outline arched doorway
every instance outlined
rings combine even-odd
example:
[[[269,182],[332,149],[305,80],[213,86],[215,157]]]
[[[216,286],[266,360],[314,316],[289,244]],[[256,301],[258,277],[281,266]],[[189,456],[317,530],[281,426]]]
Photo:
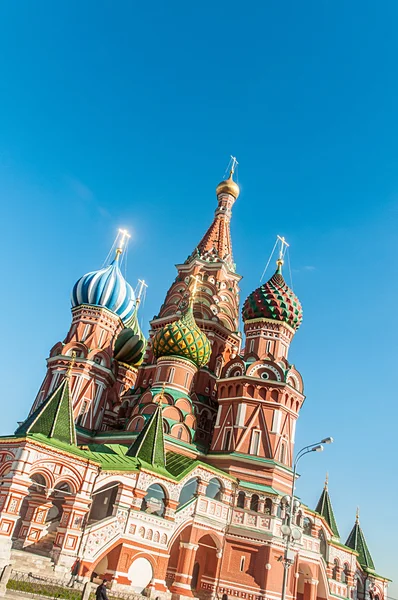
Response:
[[[131,582],[131,588],[137,593],[142,593],[144,589],[148,586],[151,581],[153,577],[153,570],[152,565],[148,559],[144,557],[137,557],[132,563],[128,571],[128,578]]]
[[[198,592],[204,588],[208,590],[215,588],[218,572],[218,566],[219,560],[217,557],[217,552],[218,548],[217,544],[211,535],[207,534],[199,539],[197,543],[198,547],[195,558],[194,569],[196,566],[195,577],[196,577],[195,588],[192,583],[192,588]],[[191,576],[194,577],[194,571]]]
[[[200,566],[198,562],[195,562],[194,565],[192,573],[191,587],[194,592],[197,589],[198,583]]]

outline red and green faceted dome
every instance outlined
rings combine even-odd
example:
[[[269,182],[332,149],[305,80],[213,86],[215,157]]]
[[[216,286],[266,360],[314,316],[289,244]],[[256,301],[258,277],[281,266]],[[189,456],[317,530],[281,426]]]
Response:
[[[278,269],[268,282],[258,288],[249,295],[244,304],[242,314],[244,321],[260,318],[270,319],[284,322],[297,331],[302,321],[303,313],[300,301],[284,280],[281,270],[281,264],[278,264]]]
[[[155,334],[152,344],[153,352],[156,358],[163,356],[176,356],[189,359],[200,368],[206,365],[210,359],[211,351],[211,345],[205,333],[201,331],[196,323],[191,305],[180,319],[168,324],[162,328]]]

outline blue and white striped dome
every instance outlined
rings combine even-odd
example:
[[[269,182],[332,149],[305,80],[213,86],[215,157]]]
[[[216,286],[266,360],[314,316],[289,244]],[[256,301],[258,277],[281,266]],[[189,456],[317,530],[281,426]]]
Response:
[[[110,265],[102,269],[88,273],[79,279],[74,286],[71,297],[72,307],[86,304],[105,307],[116,314],[125,322],[132,317],[136,307],[136,300],[134,292],[131,286],[125,280],[120,270],[117,256]]]

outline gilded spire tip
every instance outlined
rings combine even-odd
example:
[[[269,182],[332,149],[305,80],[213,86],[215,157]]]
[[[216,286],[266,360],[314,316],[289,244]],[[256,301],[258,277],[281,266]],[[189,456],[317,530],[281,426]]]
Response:
[[[326,492],[328,489],[328,484],[329,478],[328,471],[326,474],[324,488]]]
[[[359,515],[360,515],[359,511],[359,507],[357,507],[356,512],[356,524],[359,524]]]

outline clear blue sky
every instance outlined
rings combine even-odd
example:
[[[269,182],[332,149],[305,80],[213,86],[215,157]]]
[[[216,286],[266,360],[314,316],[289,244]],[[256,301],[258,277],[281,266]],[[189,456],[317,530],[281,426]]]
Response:
[[[0,4],[0,172],[2,276],[0,299],[2,317],[0,355],[3,415],[0,432],[6,435],[27,413],[45,372],[45,360],[52,345],[66,334],[70,321],[69,293],[77,277],[101,265],[120,225],[133,231],[126,270],[131,283],[144,276],[150,286],[142,314],[145,324],[156,313],[175,274],[174,264],[187,258],[213,217],[216,185],[224,173],[230,154],[237,154],[242,193],[234,208],[232,227],[234,254],[242,280],[242,301],[257,285],[277,233],[285,235],[291,244],[294,287],[304,306],[304,321],[289,355],[304,376],[307,398],[299,420],[297,446],[333,434],[336,444],[302,462],[299,494],[314,507],[327,470],[338,524],[344,541],[353,523],[357,504],[361,506],[361,521],[378,570],[391,578],[396,574],[398,530],[395,517],[398,486],[396,475],[397,371],[397,298],[398,152],[397,3],[337,0],[230,2],[119,2],[19,0]],[[398,599],[398,588],[391,587],[390,595]]]

